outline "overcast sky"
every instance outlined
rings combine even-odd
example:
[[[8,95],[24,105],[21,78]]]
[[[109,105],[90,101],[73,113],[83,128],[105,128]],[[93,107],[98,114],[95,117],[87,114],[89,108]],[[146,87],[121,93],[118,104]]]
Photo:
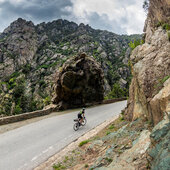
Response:
[[[143,27],[146,16],[142,7],[143,0],[0,0],[0,32],[1,32],[15,20],[20,17],[32,21],[36,24],[42,22],[46,22],[62,18],[62,19],[66,19],[70,21],[73,21],[79,24],[80,23],[88,24],[95,29],[99,29],[111,31],[118,34],[134,34],[143,32]]]

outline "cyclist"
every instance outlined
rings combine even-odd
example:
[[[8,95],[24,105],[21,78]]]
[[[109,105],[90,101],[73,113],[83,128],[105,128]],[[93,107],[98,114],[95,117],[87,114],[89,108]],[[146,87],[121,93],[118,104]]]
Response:
[[[83,119],[85,112],[85,108],[83,108],[78,114],[78,116],[77,114],[79,121],[80,119],[79,123],[80,121],[80,125],[83,121]]]

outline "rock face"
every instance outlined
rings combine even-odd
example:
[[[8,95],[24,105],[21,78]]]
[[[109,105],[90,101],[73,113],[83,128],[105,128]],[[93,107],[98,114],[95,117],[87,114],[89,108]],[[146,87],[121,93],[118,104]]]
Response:
[[[158,22],[160,18],[164,18],[165,22],[169,17],[169,12],[165,13],[168,8],[170,12],[169,2],[165,0],[161,2],[156,1],[158,5],[155,7],[154,3],[155,1],[151,0],[150,3],[149,13],[147,21],[145,43],[139,46],[134,49],[131,56],[130,55],[132,69],[132,73],[133,77],[130,88],[130,96],[128,102],[128,107],[126,111],[126,116],[129,120],[133,120],[139,117],[144,116],[149,120],[156,124],[162,119],[165,112],[170,112],[169,102],[170,96],[170,81],[168,80],[170,76],[170,43],[168,39],[168,35],[166,30],[164,30],[161,26],[158,28],[153,27],[152,23],[157,20]],[[155,15],[151,16],[151,11],[155,11]],[[162,2],[165,8],[162,8]],[[158,10],[154,9],[158,7]],[[166,84],[164,82],[167,80]]]
[[[72,108],[73,107],[82,106],[88,103],[102,101],[104,96],[104,75],[100,64],[95,61],[92,57],[89,57],[84,53],[81,54],[76,56],[69,59],[63,66],[60,71],[57,72],[56,79],[56,84],[55,89],[56,95],[54,99],[54,104],[59,104],[60,109]]]
[[[111,164],[106,168],[99,168],[99,170],[105,169],[108,170],[112,169],[113,170],[121,169],[122,170],[130,170],[143,169],[147,169],[147,162],[148,161],[144,160],[146,156],[145,155],[148,148],[150,144],[150,132],[147,130],[143,130],[141,133],[139,138],[132,148],[127,150],[121,154],[122,155],[118,157],[114,157],[114,158]]]
[[[148,155],[149,164],[151,167],[151,169],[158,170],[168,170],[170,166],[169,145],[170,133],[170,122],[169,124],[170,116],[170,51],[170,13],[170,1],[166,0],[150,0],[150,4],[147,18],[144,30],[146,31],[145,42],[144,44],[137,47],[133,50],[130,57],[131,61],[132,72],[133,78],[130,86],[130,90],[128,104],[125,113],[126,118],[130,120],[134,120],[140,117],[145,117],[150,123],[152,122],[155,126],[152,131],[150,136],[151,144],[147,152],[149,156]]]
[[[155,27],[156,24],[158,24],[158,22],[161,22],[170,24],[170,1],[168,0],[150,0],[150,4],[148,16],[148,19],[151,24],[152,28]]]
[[[151,169],[157,170],[161,169],[162,170],[168,170],[170,166],[170,155],[169,150],[170,144],[169,139],[170,141],[170,124],[169,120],[165,119],[160,122],[155,126],[150,135],[152,144],[148,150],[148,155],[149,155],[151,159],[149,159],[151,164]]]
[[[156,121],[156,123],[160,121],[163,117],[163,112],[166,116],[166,114],[170,113],[170,78],[164,83],[163,87],[164,86],[159,92],[158,94],[154,96],[154,97],[150,102],[150,104],[153,114],[154,112],[153,117],[155,123]]]

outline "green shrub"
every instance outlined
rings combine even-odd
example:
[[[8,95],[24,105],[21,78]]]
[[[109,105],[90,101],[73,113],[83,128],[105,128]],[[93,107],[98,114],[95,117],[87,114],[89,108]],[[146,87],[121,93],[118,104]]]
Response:
[[[22,113],[22,108],[18,105],[17,104],[14,110],[14,114],[18,114]]]
[[[12,78],[16,78],[20,76],[19,75],[22,73],[18,72],[15,72],[9,76]]]
[[[143,44],[145,42],[142,40],[134,40],[132,43],[132,41],[129,43],[129,47],[133,50],[134,49],[138,46]]]
[[[11,89],[13,89],[16,85],[17,87],[16,81],[15,83],[16,78],[11,78],[9,81],[8,88]]]
[[[83,145],[88,143],[90,140],[85,140],[81,142],[80,141],[79,147],[83,146]]]
[[[109,130],[114,129],[114,125],[110,125],[108,129],[111,129]]]
[[[24,96],[25,86],[23,84],[20,84],[16,85],[16,86],[13,91],[13,95],[15,99],[20,98],[23,94]]]
[[[2,113],[6,115],[10,115],[11,114],[10,111],[11,113],[12,102],[8,99],[5,103],[5,105],[3,107],[3,112]],[[1,112],[0,111],[0,113],[1,113]]]
[[[164,23],[163,25],[162,23],[162,28],[166,30],[166,31],[170,30],[170,25],[166,23]]]
[[[29,110],[31,111],[35,111],[37,107],[37,101],[33,100],[31,100],[29,106]]]
[[[163,78],[158,80],[158,83],[153,86],[155,87],[153,88],[158,89],[163,86],[164,82],[168,79],[170,78],[170,76],[168,75]]]
[[[128,90],[127,89],[123,89],[119,87],[121,86],[117,83],[116,82],[113,86],[112,90],[110,92],[106,97],[105,95],[105,100],[110,99],[117,98],[126,97],[128,94]]]
[[[45,88],[46,86],[46,82],[44,80],[40,80],[39,82],[39,86],[42,88]]]
[[[163,23],[159,21],[156,26],[157,27],[162,26],[163,29],[167,31],[168,39],[170,42],[170,31],[169,33],[170,29],[170,25],[167,23]]]
[[[65,163],[69,160],[68,156],[65,156],[64,163]]]
[[[160,81],[163,83],[170,78],[170,76],[166,76]]]
[[[48,96],[43,100],[44,104],[45,105],[51,104],[50,103],[51,101],[50,96]]]
[[[108,135],[112,132],[109,131],[105,133],[107,134],[105,135]]]
[[[113,160],[110,158],[106,157],[105,160],[107,160],[110,164]]]
[[[124,121],[124,116],[121,116],[120,119],[122,121]]]
[[[117,72],[112,69],[111,69],[109,70],[108,70],[107,74],[107,78],[109,82],[109,84],[113,84],[120,79],[120,77]]]
[[[60,163],[56,164],[58,165],[54,164],[53,167],[53,169],[58,170],[65,169],[67,167],[65,167]]]
[[[84,167],[87,168],[90,166],[87,164],[86,163]]]
[[[28,74],[31,70],[31,65],[29,64],[25,64],[27,65],[23,66],[22,72],[25,74]]]

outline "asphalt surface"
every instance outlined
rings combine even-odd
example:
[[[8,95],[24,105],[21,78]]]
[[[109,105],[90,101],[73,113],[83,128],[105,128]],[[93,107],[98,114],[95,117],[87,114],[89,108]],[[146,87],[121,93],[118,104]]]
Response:
[[[60,115],[41,120],[21,127],[7,132],[0,135],[0,170],[28,170],[32,169],[40,164],[59,151],[64,147],[79,137],[83,134],[92,129],[106,120],[114,116],[114,115],[118,115],[121,111],[126,105],[126,101],[119,102],[110,104],[102,105],[86,109],[86,116],[87,122],[86,126],[82,127],[77,131],[73,131],[73,123],[74,125],[73,119],[77,117],[77,111],[67,113],[67,114]]]

